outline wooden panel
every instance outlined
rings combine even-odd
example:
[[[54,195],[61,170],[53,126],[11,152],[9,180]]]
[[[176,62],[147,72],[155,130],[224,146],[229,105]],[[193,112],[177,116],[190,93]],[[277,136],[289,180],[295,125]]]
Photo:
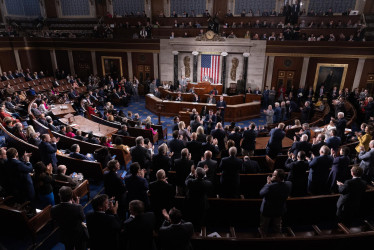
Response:
[[[57,65],[58,69],[63,70],[67,73],[70,72],[69,60],[68,53],[66,50],[57,50],[55,51],[56,55]]]
[[[56,1],[48,0],[50,1],[44,1],[45,6],[46,14],[48,18],[57,18]]]
[[[18,50],[21,64],[21,66],[24,70],[28,68],[29,68],[31,72],[40,71],[40,59],[37,50]]]
[[[13,51],[0,51],[0,64],[2,71],[7,71],[11,70],[13,72],[16,68],[17,70],[17,66],[15,58],[14,53]]]
[[[163,0],[152,0],[151,3],[151,9],[152,17],[158,17],[161,11],[162,13],[163,11]]]
[[[101,76],[103,74],[102,67],[102,62],[101,58],[102,56],[109,57],[121,57],[122,59],[122,68],[123,76],[128,79],[129,76],[128,73],[127,52],[117,52],[119,53],[112,52],[96,51],[96,59],[98,74],[99,75]]]
[[[132,53],[132,63],[133,71],[134,75],[138,75],[138,65],[143,65],[150,66],[151,68],[150,75],[150,79],[153,79],[154,75],[153,74],[153,54],[151,53],[142,53],[134,52],[136,53]],[[130,78],[133,78],[133,76],[130,76]],[[146,79],[147,78],[143,79],[146,80]],[[140,82],[140,79],[139,80]]]
[[[353,59],[333,58],[310,58],[309,63],[308,71],[306,79],[305,87],[308,88],[314,84],[315,75],[318,63],[337,64],[348,64],[348,69],[344,85],[344,88],[348,87],[346,88],[352,89],[354,79],[358,62],[358,59]]]
[[[374,74],[374,59],[367,59],[365,62],[360,82],[359,87],[360,90],[367,87],[367,82],[369,79],[369,75]]]
[[[287,71],[292,71],[294,72],[293,81],[296,88],[298,90],[299,86],[301,74],[303,62],[303,58],[301,57],[275,57],[274,62],[273,73],[272,82],[271,86],[273,86],[277,87],[277,83],[278,75],[281,72],[287,73]],[[286,87],[286,85],[283,86]],[[272,69],[267,69],[270,70]]]
[[[224,18],[227,12],[227,0],[215,0],[213,6],[213,13],[210,13],[211,16],[214,16],[216,12],[217,14],[218,12],[218,16],[220,19]],[[233,13],[233,10],[232,11]]]
[[[73,56],[75,73],[84,81],[87,81],[88,76],[91,74],[92,74],[92,60],[91,53],[87,51],[73,51]]]
[[[96,16],[98,17],[102,17],[106,15],[107,11],[106,0],[102,0],[100,1],[95,1],[96,5]]]
[[[374,12],[374,1],[366,1],[366,3],[364,9],[364,14],[373,14]]]
[[[53,69],[52,64],[51,55],[49,50],[39,50],[38,52],[38,56],[40,63],[40,70],[42,70],[45,74],[46,75],[53,75],[54,70]]]

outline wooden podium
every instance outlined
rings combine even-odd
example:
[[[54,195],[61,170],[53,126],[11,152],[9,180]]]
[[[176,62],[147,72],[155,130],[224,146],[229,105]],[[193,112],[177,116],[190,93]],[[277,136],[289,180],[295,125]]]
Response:
[[[163,107],[164,107],[163,102],[158,103],[156,104],[158,113],[158,125],[159,125],[163,124],[161,123],[161,119],[160,118]]]
[[[222,94],[223,85],[221,84],[212,84],[209,82],[200,82],[198,83],[188,83],[187,88],[189,90],[193,87],[194,87],[195,93],[200,96],[201,95],[205,94],[209,94],[209,92],[215,88],[218,92],[218,96]]]

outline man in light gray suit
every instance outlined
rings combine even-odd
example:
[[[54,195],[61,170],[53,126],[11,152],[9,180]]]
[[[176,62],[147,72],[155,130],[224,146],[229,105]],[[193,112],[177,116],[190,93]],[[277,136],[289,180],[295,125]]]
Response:
[[[371,140],[369,144],[370,150],[366,152],[364,146],[360,146],[360,152],[358,158],[360,160],[361,160],[360,166],[363,170],[363,176],[362,174],[363,179],[369,182],[370,184],[374,179],[374,140]]]
[[[214,94],[210,94],[210,95],[207,99],[207,103],[210,104],[216,104],[216,100],[213,95]]]

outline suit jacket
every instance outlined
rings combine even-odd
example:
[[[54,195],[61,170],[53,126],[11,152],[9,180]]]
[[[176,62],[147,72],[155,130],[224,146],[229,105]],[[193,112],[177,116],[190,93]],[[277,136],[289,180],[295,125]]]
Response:
[[[51,218],[57,222],[57,224],[60,228],[61,235],[63,243],[69,242],[72,243],[76,243],[84,239],[84,230],[82,224],[85,220],[85,215],[83,211],[83,207],[79,204],[64,203],[59,204],[52,207],[51,212]]]
[[[92,212],[87,215],[87,226],[89,233],[90,237],[89,244],[91,249],[98,249],[102,250],[109,249],[119,249],[119,235],[121,228],[121,222],[118,216],[112,214],[97,212]]]
[[[285,132],[281,129],[277,128],[273,128],[270,132],[270,138],[268,142],[268,147],[275,151],[280,152],[282,148],[282,141],[285,136]]]
[[[320,156],[313,158],[313,159],[309,164],[308,186],[309,191],[314,194],[323,194],[328,192],[327,184],[328,178],[330,171],[331,166],[332,168],[333,159],[331,156],[327,155],[320,155]]]
[[[289,171],[287,180],[291,182],[292,184],[292,188],[291,195],[294,196],[302,196],[307,195],[307,170],[309,169],[309,165],[307,161],[292,161],[291,159],[287,159],[286,163],[285,164],[285,168]]]
[[[312,149],[312,144],[307,141],[300,141],[298,142],[294,142],[290,150],[292,151],[296,157],[299,151],[304,151],[308,157],[310,157],[310,153]]]
[[[209,207],[208,196],[212,188],[212,183],[208,180],[196,178],[194,177],[196,176],[188,175],[185,180],[185,184],[187,188],[186,200],[188,209],[191,213],[191,210],[195,212],[196,213],[202,212],[208,210]]]
[[[237,149],[239,154],[240,152],[240,147],[241,149],[240,143],[242,138],[242,134],[238,132],[239,133],[233,132],[235,133],[231,133],[229,134],[227,139],[230,140],[230,139],[234,141],[235,142],[235,146]]]
[[[124,182],[117,173],[112,171],[109,171],[104,174],[103,180],[104,178],[104,183],[105,193],[110,197],[115,197],[115,199],[119,201],[123,200],[126,189]]]
[[[214,185],[216,179],[217,167],[217,161],[210,159],[209,160],[205,160],[198,162],[197,167],[205,168],[204,167],[206,164],[208,167],[208,171],[206,171],[206,175],[208,180],[210,180]]]
[[[239,173],[246,174],[253,174],[260,173],[261,169],[257,161],[252,160],[248,159],[250,160],[244,160],[242,166],[241,172]]]
[[[169,141],[168,140],[168,145],[170,152],[174,152],[173,157],[172,155],[172,160],[181,158],[181,150],[186,147],[185,146],[182,140],[177,139],[173,139]]]
[[[35,194],[33,182],[30,173],[34,172],[33,171],[33,167],[31,163],[25,163],[17,159],[8,159],[5,166],[5,180],[6,186],[4,187],[10,195],[14,195],[19,202],[30,201],[34,199]]]
[[[125,240],[125,249],[128,250],[141,250],[139,249],[155,250],[153,235],[153,231],[155,227],[155,215],[151,212],[146,212],[135,217],[131,217],[124,222],[123,227],[123,237],[120,237]]]
[[[178,224],[170,224],[169,222],[165,221],[159,230],[158,235],[158,240],[159,238],[161,248],[165,250],[191,250],[192,248],[190,240],[193,234],[194,230],[192,223],[183,221]]]
[[[240,178],[239,174],[242,168],[243,161],[235,157],[231,156],[223,158],[222,157],[218,170],[222,173],[221,176],[220,180],[222,191],[222,196],[227,198],[232,197],[230,198],[235,198],[239,197],[240,191],[239,189],[240,185]]]
[[[338,216],[345,212],[346,213],[356,214],[360,212],[360,204],[363,196],[365,192],[367,186],[367,182],[360,178],[354,178],[344,181],[344,185],[338,186],[339,190],[340,196],[337,202],[337,214]]]
[[[171,208],[173,207],[174,203],[175,189],[172,185],[168,183],[163,181],[157,180],[158,181],[151,182],[149,185],[149,192],[150,205],[153,212],[155,212],[156,216],[158,215],[156,214],[162,215],[161,213],[162,209],[166,209],[167,211]]]
[[[45,165],[49,165],[47,164],[52,163],[53,166],[57,166],[57,157],[56,159],[57,146],[55,143],[51,143],[42,141],[39,145],[39,150],[41,158],[41,159]]]
[[[206,142],[202,144],[202,152],[204,152],[208,150],[212,152],[212,159],[215,159],[219,153],[220,152],[218,146],[214,146],[214,145],[208,142]]]
[[[340,147],[341,143],[341,139],[340,138],[336,136],[333,136],[329,138],[326,140],[326,144],[331,150],[331,148],[334,149],[335,152],[337,152],[339,147]]]
[[[60,129],[54,125],[49,123],[48,126],[48,127],[51,131],[58,132],[60,131]]]
[[[212,137],[218,140],[218,146],[220,151],[225,149],[225,140],[226,134],[224,130],[222,129],[214,129],[211,131],[211,135],[214,136]]]
[[[186,178],[190,174],[191,170],[191,166],[195,163],[191,160],[186,159],[188,158],[179,158],[181,159],[176,159],[174,163],[174,168],[176,172],[175,183],[178,186],[184,186]]]
[[[124,180],[127,191],[127,201],[129,202],[133,200],[139,200],[143,201],[146,208],[148,207],[149,203],[147,192],[149,188],[148,186],[148,182],[146,179],[139,176],[135,176],[131,175],[126,176]]]
[[[187,142],[186,147],[189,151],[191,154],[191,160],[193,160],[195,165],[195,167],[200,160],[201,160],[201,156],[203,155],[202,148],[202,143],[195,140],[194,140]]]
[[[147,165],[151,158],[150,152],[145,148],[141,146],[137,145],[130,148],[130,153],[132,158],[132,162],[138,162],[141,167],[142,168],[146,168]]]
[[[270,217],[278,217],[284,215],[286,208],[286,201],[291,192],[292,184],[288,180],[283,182],[274,182],[269,184],[265,184],[259,193],[263,199],[261,204],[260,211],[263,216]]]
[[[360,152],[358,156],[358,159],[361,160],[360,165],[361,168],[363,168],[363,179],[368,180],[372,180],[372,177],[374,177],[374,166],[373,168],[374,162],[374,149],[370,149],[370,151],[364,152]]]
[[[249,130],[245,130],[243,133],[243,139],[241,147],[242,148],[246,150],[255,150],[256,141],[257,135],[258,134],[257,131],[250,129]]]
[[[339,181],[343,183],[347,180],[351,178],[349,164],[350,166],[350,158],[347,156],[343,156],[343,155],[334,158],[330,173],[328,179],[328,183],[330,187],[330,191],[335,193],[338,191],[338,187],[335,181]]]
[[[211,101],[212,104],[216,104],[216,100],[213,96],[212,98],[208,97],[207,99],[207,103],[209,103]]]
[[[74,152],[72,152],[68,155],[72,158],[73,158],[81,160],[89,160],[86,156],[80,153]]]
[[[224,112],[226,107],[227,106],[225,101],[218,101],[216,104],[216,108],[221,110],[221,114],[222,118],[224,116]]]
[[[150,176],[151,180],[156,180],[156,175],[157,171],[161,169],[165,170],[166,175],[170,169],[171,170],[172,165],[171,163],[171,159],[167,156],[159,153],[152,156],[152,163],[151,167],[152,171]]]
[[[343,141],[345,137],[345,133],[346,123],[347,123],[346,119],[342,118],[343,119],[338,119],[338,120],[335,125],[336,125],[337,136],[341,138],[342,142]]]
[[[320,142],[319,142],[315,144],[313,144],[311,150],[314,156],[318,156],[320,155],[319,151],[322,146],[326,145],[327,144],[323,141],[322,141]]]

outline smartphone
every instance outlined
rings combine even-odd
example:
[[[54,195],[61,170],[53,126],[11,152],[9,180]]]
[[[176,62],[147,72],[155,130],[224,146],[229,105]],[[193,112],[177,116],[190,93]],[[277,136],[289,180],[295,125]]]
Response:
[[[74,178],[78,175],[76,174],[78,173],[74,172],[73,171],[72,178]]]
[[[115,159],[116,157],[116,155],[114,155],[113,154],[112,159]]]
[[[124,178],[127,172],[128,171],[124,170],[122,176],[121,174],[121,178]]]

